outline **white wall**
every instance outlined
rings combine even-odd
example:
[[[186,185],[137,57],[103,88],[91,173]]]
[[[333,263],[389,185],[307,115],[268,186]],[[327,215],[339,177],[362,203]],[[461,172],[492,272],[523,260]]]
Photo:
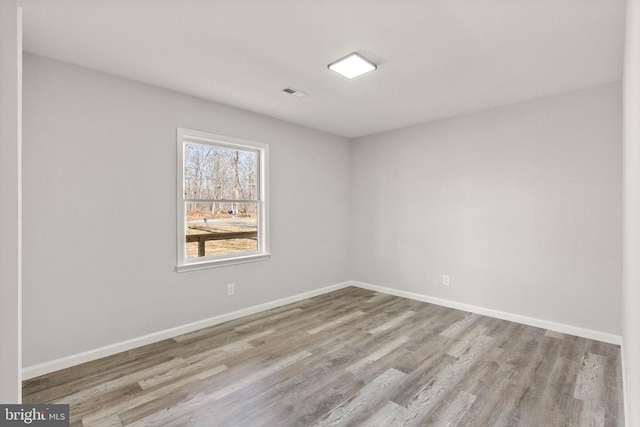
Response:
[[[25,58],[24,151],[24,366],[30,366],[351,279],[616,335],[620,335],[621,275],[621,87],[614,84],[358,139],[351,144],[345,139],[210,102],[27,54]],[[175,273],[175,127],[184,127],[271,144],[271,228],[273,257],[270,261],[185,273]],[[226,298],[226,283],[237,283],[236,297]],[[441,274],[451,275],[451,287],[441,286]]]
[[[624,265],[623,288],[623,369],[626,377],[625,386],[625,406],[628,426],[640,426],[640,118],[640,0],[628,0],[624,76],[624,223]]]
[[[621,88],[618,83],[357,139],[353,151],[354,200],[352,245],[353,279],[372,284],[609,334],[620,335],[621,271]],[[442,274],[450,274],[451,286],[442,286]]]
[[[147,334],[348,280],[348,223],[350,146],[348,140],[262,116],[39,57],[26,54],[24,66],[24,366],[30,366]],[[175,274],[176,236],[175,142],[177,126],[270,144],[271,246],[272,258],[268,261]],[[226,297],[227,283],[236,283],[236,297]]]
[[[21,231],[20,222],[21,218],[20,131],[21,45],[21,21],[15,0],[0,0],[0,201],[0,279],[0,403],[19,403],[21,399],[20,289],[21,285]]]

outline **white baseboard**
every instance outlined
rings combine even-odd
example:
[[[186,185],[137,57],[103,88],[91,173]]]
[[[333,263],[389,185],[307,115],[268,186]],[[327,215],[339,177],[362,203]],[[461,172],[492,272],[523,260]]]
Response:
[[[198,330],[278,307],[351,286],[352,282],[348,281],[269,302],[187,324],[124,341],[76,354],[24,368],[22,372],[23,380],[27,380],[32,378],[115,354]]]
[[[333,285],[228,313],[135,338],[39,364],[26,367],[22,370],[23,381],[25,380],[129,350],[187,333],[278,307],[351,286],[434,304],[537,327],[609,343],[620,345],[622,341],[621,336],[515,314],[434,297],[356,281],[348,281]],[[624,376],[624,358],[622,362]]]
[[[525,316],[486,308],[458,302],[429,296],[361,282],[351,281],[353,286],[388,294],[443,306],[514,322],[559,332],[613,344],[620,345],[622,341],[622,337],[618,335],[583,328]]]

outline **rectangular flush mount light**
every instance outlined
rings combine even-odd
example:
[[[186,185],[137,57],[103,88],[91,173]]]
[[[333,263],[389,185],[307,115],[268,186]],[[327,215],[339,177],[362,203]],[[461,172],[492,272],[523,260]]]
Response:
[[[354,52],[341,59],[338,60],[328,65],[328,68],[340,74],[349,79],[351,79],[375,70],[378,69],[376,65],[360,55]]]

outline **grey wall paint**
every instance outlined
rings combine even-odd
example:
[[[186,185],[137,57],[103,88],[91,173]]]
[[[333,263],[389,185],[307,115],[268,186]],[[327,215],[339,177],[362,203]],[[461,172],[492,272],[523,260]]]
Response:
[[[357,139],[354,144],[352,243],[353,279],[369,283],[613,334],[620,335],[621,275],[621,91],[619,83]],[[442,274],[450,274],[451,286],[442,286]]]
[[[20,319],[21,255],[20,246],[21,242],[20,211],[21,184],[20,169],[20,132],[21,42],[21,25],[15,0],[0,0],[0,201],[0,281],[0,403],[17,403],[21,402]]]
[[[29,366],[151,333],[348,280],[348,238],[350,143],[345,139],[221,105],[31,55],[24,56],[24,365]],[[271,248],[273,256],[269,261],[184,273],[175,273],[176,233],[175,195],[176,127],[182,127],[270,144]],[[236,297],[226,297],[226,283],[236,283]]]
[[[615,84],[372,136],[352,141],[183,95],[31,55],[25,55],[24,364],[29,366],[351,279],[614,334],[620,334],[621,230],[621,87]],[[271,261],[179,274],[175,272],[175,128],[179,126],[271,144],[271,228],[273,257]],[[236,297],[226,298],[226,283],[237,283]],[[441,274],[451,275],[451,287],[441,286]]]
[[[640,77],[640,1],[630,0],[627,4],[627,15],[624,80],[624,239],[623,312],[623,362],[625,398],[625,407],[627,418],[626,426],[640,426],[640,243]]]

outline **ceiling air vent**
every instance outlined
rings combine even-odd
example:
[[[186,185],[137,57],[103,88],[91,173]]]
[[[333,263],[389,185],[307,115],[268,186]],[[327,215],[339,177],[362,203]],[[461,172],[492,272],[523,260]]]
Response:
[[[308,93],[295,89],[291,87],[288,86],[281,90],[284,92],[296,97],[301,98],[305,97],[309,94]]]

